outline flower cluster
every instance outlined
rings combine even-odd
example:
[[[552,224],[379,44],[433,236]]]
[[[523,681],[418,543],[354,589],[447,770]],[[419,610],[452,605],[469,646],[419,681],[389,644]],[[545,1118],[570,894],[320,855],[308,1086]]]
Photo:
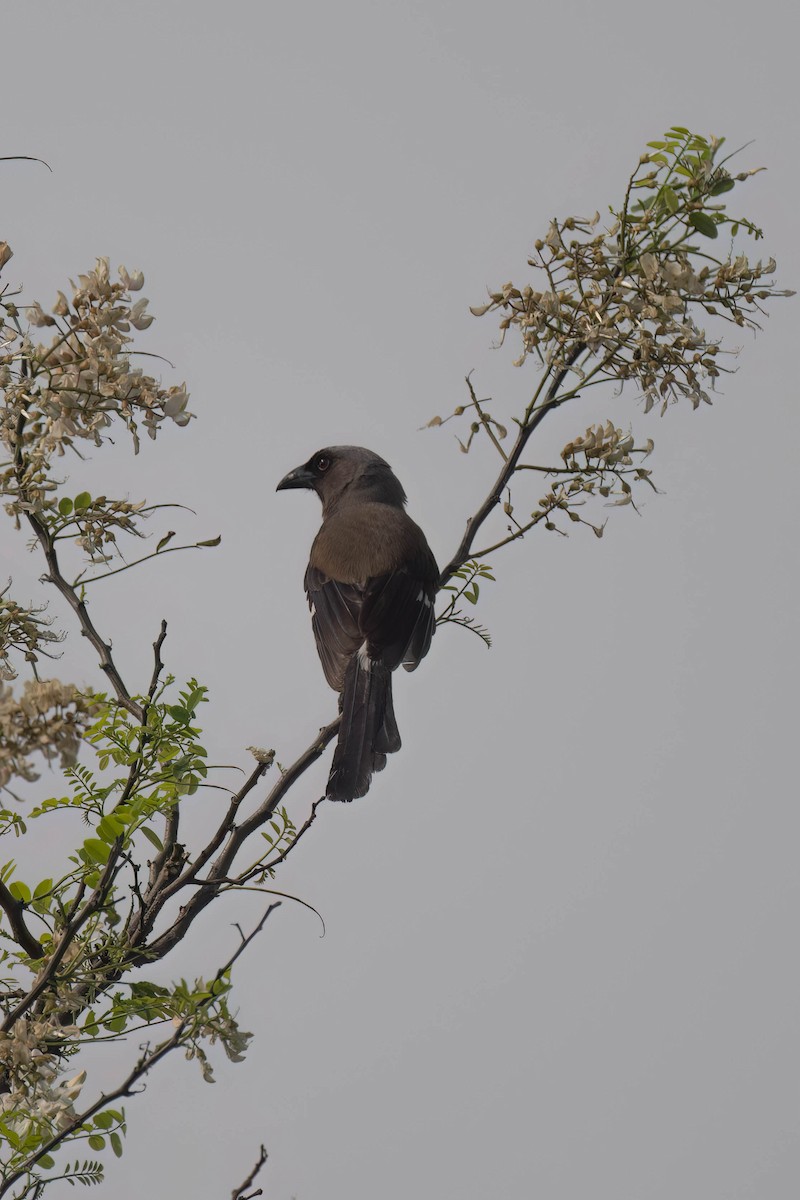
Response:
[[[58,760],[62,769],[76,762],[82,734],[88,723],[90,706],[86,699],[71,685],[53,679],[26,681],[21,695],[15,695],[11,689],[0,684],[0,789],[5,788],[14,777],[33,782],[38,777],[31,759],[36,754],[41,754],[49,763]]]
[[[197,1060],[203,1077],[206,1082],[215,1082],[213,1070],[202,1042],[206,1042],[210,1045],[220,1042],[229,1061],[236,1062],[244,1061],[249,1044],[253,1037],[252,1033],[240,1029],[236,1019],[229,1009],[224,999],[218,998],[215,1003],[213,1012],[201,1007],[197,1018],[190,1021],[191,1033],[185,1043],[184,1049],[186,1060]],[[177,1018],[174,1024],[181,1024]]]
[[[4,1125],[22,1139],[32,1132],[42,1135],[46,1131],[66,1130],[75,1120],[74,1102],[79,1097],[87,1074],[83,1070],[68,1080],[60,1080],[63,1058],[53,1049],[78,1032],[77,1028],[62,1025],[58,1020],[29,1020],[20,1017],[8,1032],[0,1030],[0,1068],[6,1089],[0,1096],[0,1111]]]
[[[0,382],[5,401],[0,414],[0,436],[11,457],[0,477],[0,488],[10,497],[9,510],[14,513],[52,508],[51,494],[56,486],[49,474],[51,459],[84,438],[99,444],[115,420],[121,420],[129,431],[138,452],[140,426],[154,439],[164,419],[184,427],[191,418],[185,384],[165,388],[153,377],[131,363],[131,330],[145,330],[152,322],[145,299],[134,300],[131,294],[141,290],[144,275],[119,267],[119,280],[111,282],[108,258],[99,258],[93,271],[79,276],[70,300],[61,291],[49,313],[37,302],[22,308],[4,300],[0,310]],[[38,329],[53,329],[49,343],[35,340]],[[28,329],[23,331],[22,316],[27,315]]]
[[[608,230],[595,232],[601,218],[553,220],[545,238],[537,240],[529,264],[544,276],[542,289],[508,283],[490,293],[489,303],[471,310],[477,316],[493,310],[501,311],[501,340],[512,326],[521,334],[522,350],[514,365],[521,365],[532,352],[551,370],[570,369],[584,387],[593,382],[634,380],[645,398],[645,411],[686,396],[695,408],[708,397],[721,371],[719,337],[709,337],[700,323],[709,315],[722,317],[736,325],[755,329],[764,299],[792,294],[774,287],[775,260],[751,262],[744,253],[715,258],[707,246],[727,224],[734,237],[741,227],[757,239],[762,233],[747,220],[730,218],[717,198],[756,172],[743,172],[734,177],[714,163],[723,139],[705,139],[676,128],[665,135],[666,141],[651,143],[658,151],[643,156],[629,183],[624,203]]]
[[[655,491],[650,470],[640,464],[649,455],[655,446],[650,438],[643,447],[635,447],[632,433],[608,423],[589,426],[582,436],[574,438],[561,451],[562,467],[542,467],[523,463],[516,468],[516,474],[529,471],[540,472],[551,478],[549,489],[539,500],[528,521],[522,525],[516,520],[510,494],[503,506],[503,511],[511,520],[507,535],[493,550],[523,536],[541,521],[546,529],[566,535],[566,529],[560,527],[558,517],[567,517],[570,522],[586,525],[599,537],[603,536],[604,524],[593,524],[579,512],[592,497],[603,497],[609,506],[635,505],[633,501],[633,486],[645,482]]]

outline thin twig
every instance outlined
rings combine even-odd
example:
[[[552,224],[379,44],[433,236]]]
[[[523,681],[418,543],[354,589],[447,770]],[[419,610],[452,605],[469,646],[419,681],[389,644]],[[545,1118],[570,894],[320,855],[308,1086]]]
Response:
[[[261,1144],[258,1158],[253,1168],[239,1187],[234,1189],[231,1194],[231,1200],[251,1200],[263,1194],[263,1189],[259,1188],[245,1197],[244,1192],[252,1185],[268,1158],[268,1154],[264,1145]]]
[[[273,859],[263,864],[260,869],[267,871],[271,871],[286,859],[297,843],[300,839],[307,831],[315,820],[318,807],[322,804],[326,797],[322,796],[313,803],[310,815],[304,823],[297,831],[294,838],[289,846],[288,846]]]
[[[476,410],[489,437],[503,459],[507,462],[508,456],[502,447],[492,428],[491,419],[482,409],[471,382],[472,370],[465,378],[470,394],[472,404]]]
[[[209,548],[204,543],[193,543],[184,545],[169,547],[149,553],[120,567],[102,573],[98,575],[90,576],[80,580],[80,586],[84,587],[94,582],[106,579],[132,569],[137,566],[157,557],[162,557],[170,553],[193,549]]]
[[[164,663],[161,657],[161,650],[167,635],[167,621],[162,618],[159,635],[153,644],[154,660],[154,665],[150,685],[148,691],[148,701],[152,703],[158,684],[161,673],[164,667]]]

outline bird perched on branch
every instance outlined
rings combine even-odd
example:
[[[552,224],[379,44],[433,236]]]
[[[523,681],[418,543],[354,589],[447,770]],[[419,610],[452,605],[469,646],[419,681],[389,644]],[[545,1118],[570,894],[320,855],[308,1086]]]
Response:
[[[399,750],[401,743],[393,709],[391,673],[400,665],[413,671],[428,651],[435,627],[434,602],[439,571],[423,532],[405,512],[406,494],[388,464],[375,453],[358,446],[335,446],[320,451],[281,480],[277,489],[305,488],[315,491],[322,502],[322,525],[312,545],[305,583],[316,644],[327,681],[340,695],[341,724],[327,787],[327,797],[345,802],[367,794],[373,772],[384,769],[387,754]]]

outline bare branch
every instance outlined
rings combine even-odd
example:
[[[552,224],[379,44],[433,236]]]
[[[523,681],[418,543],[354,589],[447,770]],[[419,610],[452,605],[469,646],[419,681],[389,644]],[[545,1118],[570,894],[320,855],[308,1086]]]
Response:
[[[265,1146],[261,1144],[258,1158],[253,1168],[240,1186],[232,1191],[231,1196],[231,1200],[254,1200],[254,1198],[263,1194],[263,1189],[259,1188],[245,1196],[244,1193],[252,1185],[268,1158],[268,1156]]]
[[[154,658],[154,663],[153,672],[148,692],[148,700],[152,703],[164,665],[161,655],[161,650],[167,635],[167,624],[166,620],[162,619],[159,635],[153,644]]]

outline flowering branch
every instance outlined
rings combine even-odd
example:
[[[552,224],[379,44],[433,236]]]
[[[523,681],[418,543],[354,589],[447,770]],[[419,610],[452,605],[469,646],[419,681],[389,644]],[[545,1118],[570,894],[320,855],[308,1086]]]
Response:
[[[316,820],[320,798],[297,829],[285,806],[289,793],[338,733],[339,716],[317,732],[294,762],[266,787],[275,751],[252,749],[256,762],[228,799],[216,828],[201,846],[183,845],[180,815],[185,798],[213,785],[196,717],[207,690],[193,679],[178,689],[162,661],[166,622],[153,645],[152,674],[142,694],[127,685],[85,599],[85,588],[173,550],[216,544],[217,539],[176,548],[168,531],[152,553],[86,577],[84,572],[116,561],[118,536],[143,537],[141,522],[162,505],[65,493],[53,465],[87,439],[98,447],[121,424],[139,452],[141,430],[154,439],[166,421],[185,428],[191,417],[185,385],[166,387],[134,365],[131,338],[151,325],[140,273],[121,270],[113,283],[104,258],[47,312],[39,303],[18,307],[0,292],[0,437],[9,458],[0,464],[0,491],[17,528],[27,521],[48,568],[46,578],[68,603],[107,680],[111,695],[86,693],[37,675],[37,662],[57,639],[40,613],[0,593],[0,680],[15,680],[18,666],[31,673],[18,694],[0,682],[0,790],[14,779],[32,780],[35,755],[59,759],[70,794],[45,800],[23,817],[11,808],[0,809],[0,831],[24,835],[29,823],[56,813],[81,819],[81,835],[61,879],[20,880],[13,860],[0,867],[0,910],[7,928],[0,949],[8,986],[0,995],[0,1195],[38,1196],[54,1178],[98,1182],[103,1163],[88,1161],[55,1173],[54,1152],[78,1138],[120,1154],[125,1115],[109,1106],[132,1093],[151,1068],[180,1044],[211,1075],[205,1047],[218,1041],[232,1061],[240,1060],[248,1039],[226,1006],[230,969],[276,905],[209,982],[155,984],[144,969],[167,956],[220,893],[265,884]],[[493,570],[484,560],[539,526],[564,534],[571,524],[586,525],[600,538],[606,524],[582,515],[598,504],[633,507],[641,489],[656,489],[645,461],[654,445],[611,421],[589,426],[562,449],[560,465],[545,467],[527,456],[544,417],[601,384],[637,387],[645,413],[682,399],[708,404],[728,351],[699,324],[708,317],[755,329],[766,300],[788,294],[774,287],[774,261],[752,263],[742,253],[712,254],[719,232],[761,238],[753,222],[728,215],[723,197],[755,172],[730,175],[721,143],[674,127],[641,158],[607,230],[599,230],[600,216],[553,221],[528,261],[540,286],[503,284],[475,314],[498,314],[502,341],[510,330],[522,342],[516,365],[538,362],[540,375],[522,412],[500,421],[466,376],[469,398],[451,417],[470,421],[462,452],[484,434],[503,462],[439,578],[446,595],[437,622],[465,626],[489,644],[488,633],[468,614]],[[172,1036],[152,1048],[148,1043],[124,1082],[77,1114],[85,1072],[64,1080],[68,1062],[86,1044],[163,1024],[173,1022]],[[86,565],[71,579],[63,568],[58,547],[73,538]],[[486,548],[476,553],[477,536],[501,511],[506,524],[486,535]],[[544,475],[547,487],[538,502],[529,500],[525,488]],[[267,1156],[263,1154],[235,1197],[242,1200]],[[12,252],[0,242],[0,269]],[[81,744],[89,750],[88,762],[77,761]]]

